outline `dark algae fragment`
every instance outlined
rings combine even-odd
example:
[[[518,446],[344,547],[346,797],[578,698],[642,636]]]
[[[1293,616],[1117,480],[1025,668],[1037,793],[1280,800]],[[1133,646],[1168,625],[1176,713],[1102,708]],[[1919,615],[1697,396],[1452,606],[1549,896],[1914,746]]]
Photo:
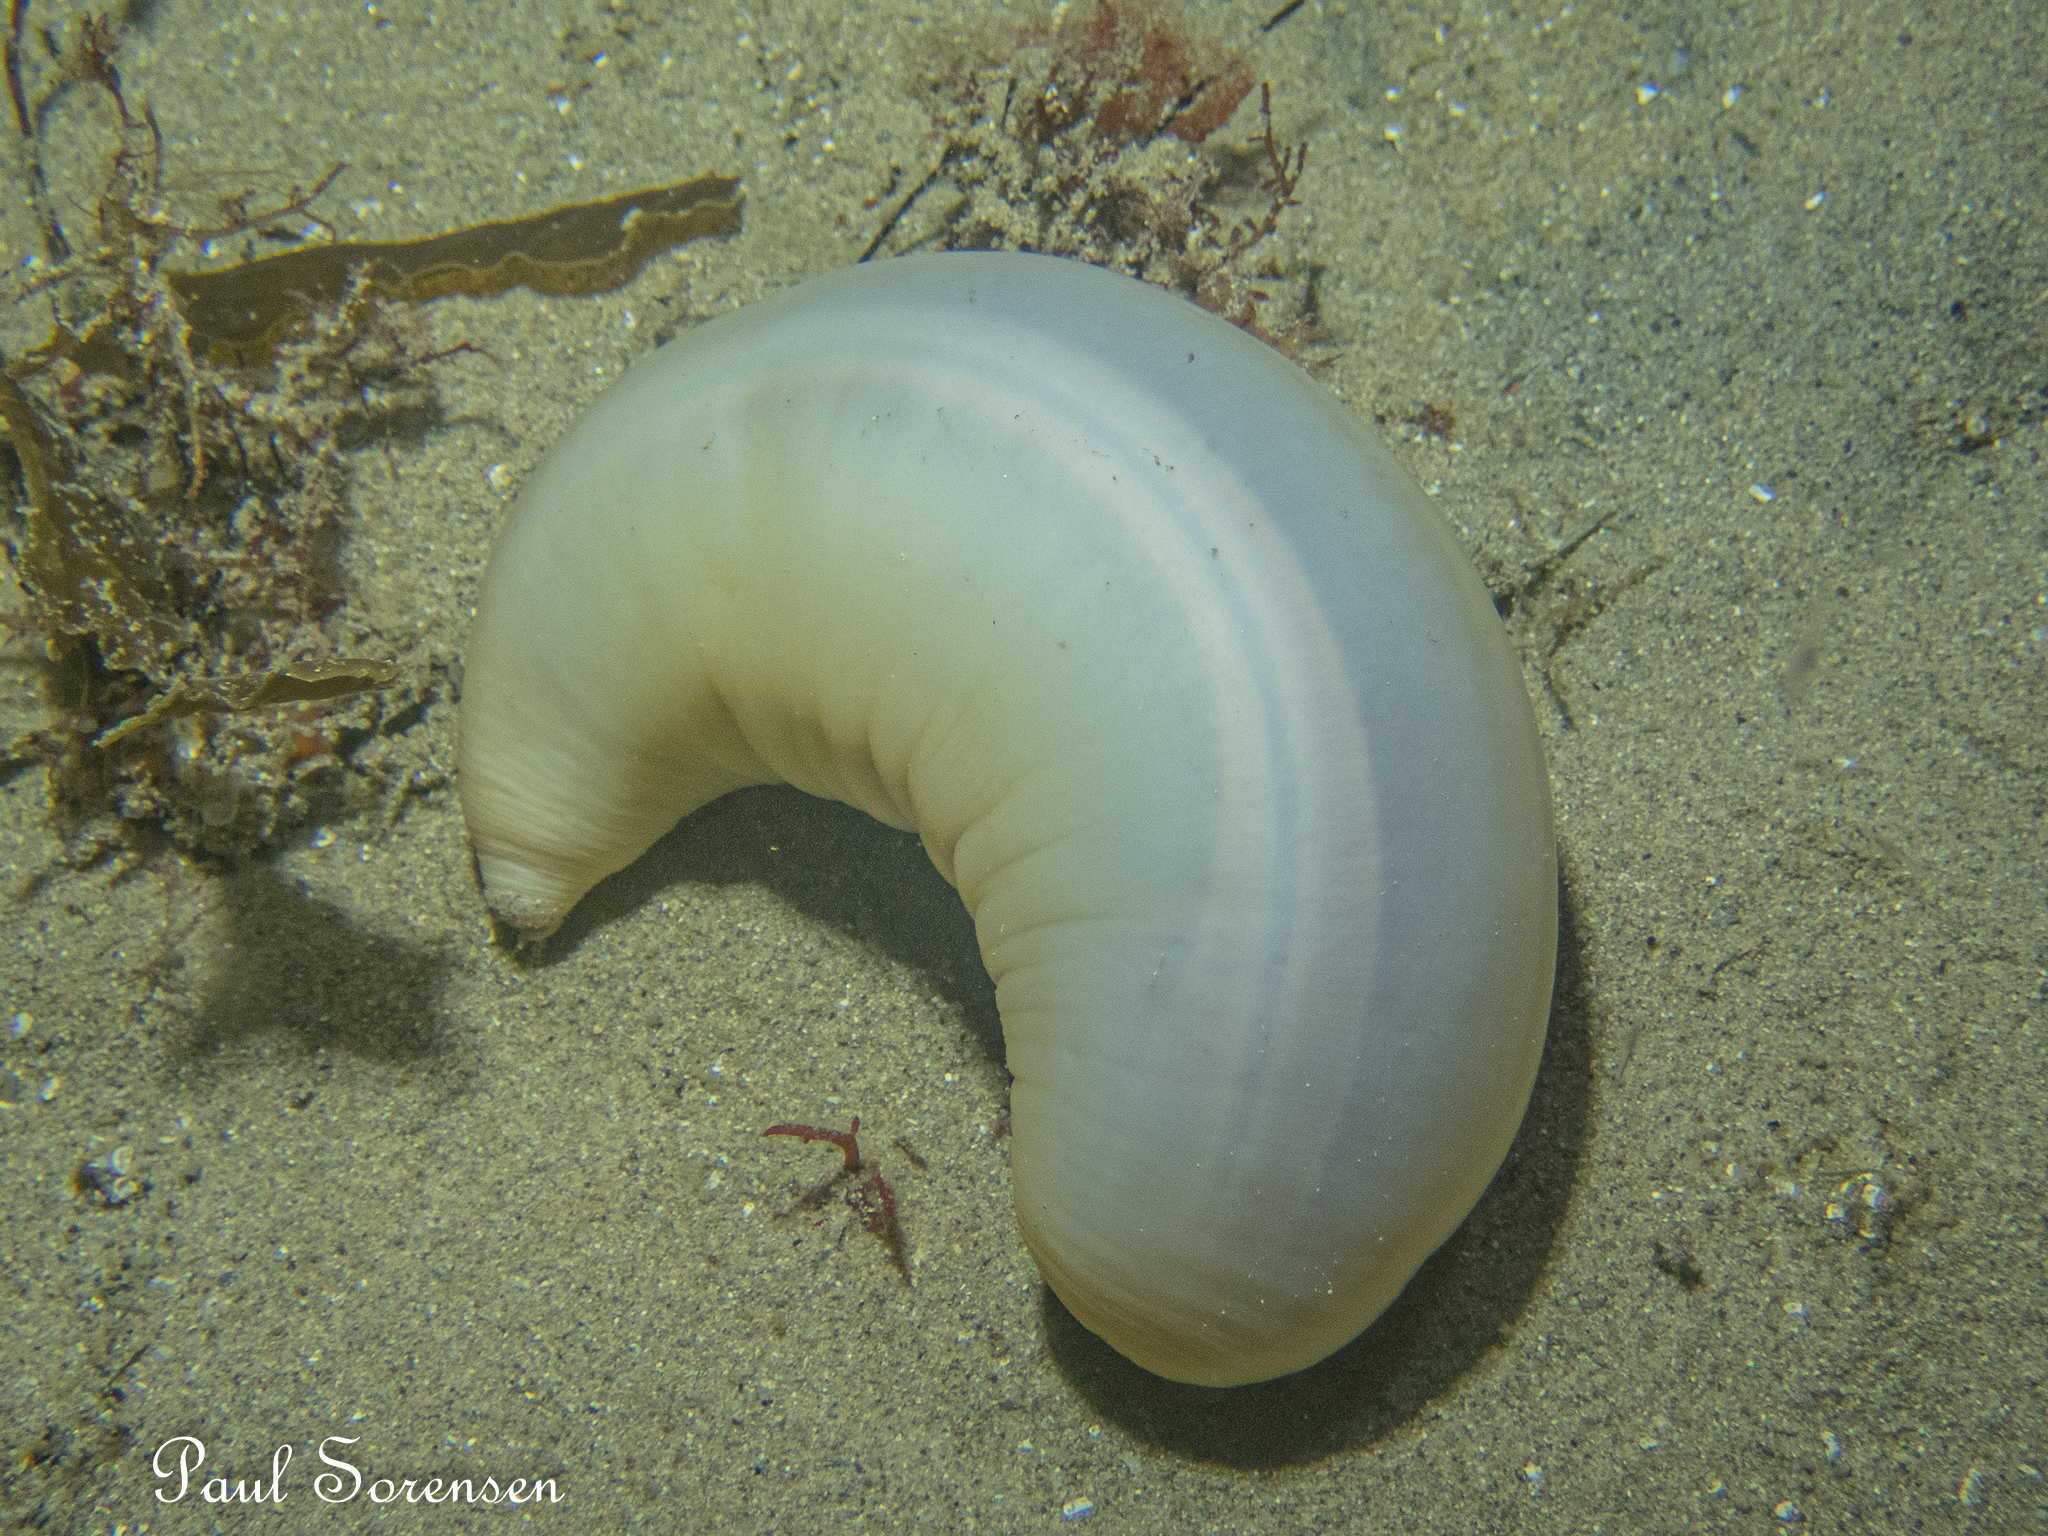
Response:
[[[884,212],[862,258],[917,249],[1037,251],[1080,258],[1171,288],[1299,359],[1323,334],[1316,320],[1315,270],[1291,258],[1275,236],[1306,169],[1306,147],[1284,144],[1275,131],[1270,87],[1258,89],[1258,128],[1250,139],[1227,142],[1257,81],[1247,62],[1222,39],[1193,31],[1184,12],[1162,0],[1093,0],[1022,25],[1001,25],[928,45],[917,89],[935,120],[940,149],[915,181],[910,167],[891,165],[889,186],[870,203]]]
[[[475,224],[436,236],[408,242],[316,244],[220,270],[169,274],[167,281],[194,332],[194,350],[217,366],[261,364],[313,307],[339,304],[354,290],[379,300],[421,302],[457,294],[488,298],[520,285],[550,296],[587,296],[614,290],[635,276],[649,259],[694,238],[738,233],[742,214],[738,179],[707,175],[685,182],[558,208],[522,219]]]
[[[56,444],[27,395],[12,378],[0,373],[0,413],[20,467],[26,498],[22,513],[25,527],[14,548],[19,580],[58,651],[67,641],[90,638],[104,664],[120,670],[147,670],[170,662],[192,642],[191,627],[178,621],[172,591],[143,531],[105,514],[85,488],[60,481]]]
[[[843,1202],[860,1220],[865,1230],[880,1240],[891,1262],[907,1282],[911,1275],[894,1190],[883,1176],[879,1158],[863,1158],[857,1140],[861,1118],[855,1116],[846,1132],[794,1122],[780,1122],[762,1131],[762,1137],[790,1137],[803,1143],[824,1142],[837,1148],[843,1156],[843,1166],[824,1189],[847,1183],[856,1175],[866,1173],[866,1180],[843,1194]],[[911,1154],[920,1168],[926,1164]]]
[[[401,669],[391,663],[334,660],[318,662],[290,663],[265,672],[230,678],[180,679],[142,711],[103,734],[93,745],[104,748],[161,721],[199,714],[234,714],[269,709],[288,703],[306,703],[338,699],[383,688],[397,680]]]

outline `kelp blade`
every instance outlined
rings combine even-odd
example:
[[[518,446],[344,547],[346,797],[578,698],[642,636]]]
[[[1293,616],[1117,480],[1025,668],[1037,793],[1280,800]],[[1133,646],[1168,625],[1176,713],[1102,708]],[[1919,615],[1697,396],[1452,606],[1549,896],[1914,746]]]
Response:
[[[488,298],[519,285],[550,296],[585,296],[611,291],[634,277],[650,258],[692,239],[740,232],[743,202],[738,178],[705,175],[686,182],[558,208],[517,220],[481,223],[415,241],[318,244],[214,271],[166,275],[193,332],[193,350],[218,366],[262,366],[296,323],[318,305],[339,303],[359,270],[375,296],[414,303],[459,294]]]
[[[143,712],[123,721],[101,735],[93,744],[103,749],[144,728],[170,718],[205,713],[245,713],[288,703],[329,700],[384,688],[397,678],[401,669],[385,661],[333,660],[315,663],[291,664],[265,672],[232,678],[180,679]]]

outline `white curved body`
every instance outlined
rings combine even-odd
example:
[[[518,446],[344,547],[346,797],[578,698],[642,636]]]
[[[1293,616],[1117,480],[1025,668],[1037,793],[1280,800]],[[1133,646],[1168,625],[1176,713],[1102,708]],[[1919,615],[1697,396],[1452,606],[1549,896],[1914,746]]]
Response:
[[[459,793],[488,904],[535,934],[692,810],[738,786],[783,781],[916,831],[973,916],[1007,1036],[1018,1219],[1043,1275],[1077,1317],[1142,1366],[1180,1381],[1241,1384],[1308,1366],[1368,1325],[1477,1200],[1515,1133],[1540,1055],[1551,985],[1557,899],[1547,777],[1527,697],[1492,604],[1446,526],[1366,430],[1293,364],[1213,315],[1137,281],[1048,256],[924,256],[846,269],[704,326],[646,359],[593,407],[527,483],[490,563],[466,655]]]

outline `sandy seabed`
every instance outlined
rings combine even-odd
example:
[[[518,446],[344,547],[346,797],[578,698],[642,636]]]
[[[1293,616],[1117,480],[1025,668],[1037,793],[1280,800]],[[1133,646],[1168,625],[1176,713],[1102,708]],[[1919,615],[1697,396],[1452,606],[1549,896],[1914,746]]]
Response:
[[[1012,1220],[999,1036],[968,920],[912,840],[787,792],[752,791],[708,809],[595,895],[537,964],[490,946],[450,792],[310,834],[269,863],[213,873],[166,861],[121,880],[62,866],[33,772],[0,789],[0,849],[15,887],[0,968],[7,1330],[0,1339],[0,1522],[60,1532],[499,1528],[508,1513],[593,1529],[1112,1531],[2039,1531],[2047,1521],[2043,830],[2048,682],[2046,11],[2029,4],[1416,8],[1329,0],[1288,15],[1215,4],[1194,13],[1273,83],[1279,131],[1311,152],[1281,253],[1318,273],[1330,384],[1384,433],[1501,591],[1550,754],[1565,881],[1561,973],[1544,1073],[1516,1152],[1470,1221],[1364,1338],[1302,1376],[1226,1394],[1146,1378],[1078,1328],[1041,1286]],[[522,475],[605,385],[663,335],[854,259],[941,146],[913,82],[949,36],[1013,22],[1003,8],[327,4],[294,11],[161,1],[131,6],[115,62],[166,132],[174,188],[306,184],[348,162],[324,207],[351,239],[400,239],[714,171],[745,178],[745,233],[682,247],[603,298],[446,300],[430,310],[434,338],[487,349],[441,366],[439,425],[352,456],[351,603],[415,657],[455,663],[490,536]],[[767,1123],[860,1116],[899,1193],[910,1281],[837,1200],[827,1151],[759,1139]],[[49,126],[59,205],[104,145],[104,109],[73,91]],[[199,1479],[265,1480],[286,1445],[283,1513],[204,1504]],[[76,1193],[77,1169],[125,1147],[142,1196],[110,1209]],[[14,157],[0,241],[10,269],[37,248]],[[413,729],[424,759],[452,764],[453,707],[442,697]],[[348,1504],[317,1499],[320,1444],[365,1474]],[[181,1503],[174,1468],[178,1435],[207,1448]],[[44,323],[22,308],[5,323],[11,353]],[[1255,96],[1220,140],[1256,132]]]

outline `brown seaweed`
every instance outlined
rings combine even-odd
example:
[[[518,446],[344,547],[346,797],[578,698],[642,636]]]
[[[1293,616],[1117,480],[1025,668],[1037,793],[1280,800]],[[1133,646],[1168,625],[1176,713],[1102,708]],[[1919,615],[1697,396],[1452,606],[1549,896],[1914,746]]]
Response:
[[[180,678],[142,713],[123,721],[97,738],[93,746],[105,749],[136,732],[169,719],[198,714],[243,714],[289,703],[333,700],[386,687],[400,676],[399,666],[379,661],[337,660],[288,664],[270,670],[232,677]]]
[[[416,726],[448,689],[447,666],[407,637],[375,633],[348,606],[349,450],[367,441],[429,432],[442,418],[431,369],[481,348],[467,342],[429,351],[418,302],[454,293],[490,295],[521,284],[560,296],[608,291],[679,241],[739,228],[738,180],[713,176],[408,243],[341,245],[315,206],[347,167],[339,163],[277,201],[247,190],[220,196],[210,222],[177,217],[165,192],[166,144],[149,104],[114,67],[126,15],[83,16],[24,49],[26,0],[12,0],[0,45],[43,248],[10,297],[50,308],[49,340],[0,362],[0,536],[24,601],[0,621],[41,653],[5,657],[39,674],[47,720],[0,747],[0,780],[40,764],[67,864],[147,855],[166,844],[208,858],[246,857],[316,824],[376,809],[391,815],[448,783]],[[72,89],[106,92],[118,118],[118,138],[98,197],[53,194],[42,165],[56,100]],[[196,275],[168,271],[171,254],[242,233],[317,228],[327,238],[286,255]]]
[[[557,208],[521,219],[476,224],[414,241],[317,244],[215,271],[166,274],[166,279],[193,331],[193,350],[218,367],[266,363],[279,342],[316,306],[339,304],[360,272],[364,291],[378,298],[417,303],[456,294],[486,297],[520,285],[551,296],[588,296],[613,290],[632,278],[654,256],[697,237],[738,233],[742,214],[738,179],[707,174],[685,182]]]
[[[19,462],[27,495],[24,536],[17,544],[18,577],[54,646],[66,637],[92,637],[105,663],[115,670],[163,669],[191,642],[190,625],[181,622],[150,545],[109,518],[83,489],[59,482],[55,444],[26,395],[13,380],[0,371],[0,414]]]

